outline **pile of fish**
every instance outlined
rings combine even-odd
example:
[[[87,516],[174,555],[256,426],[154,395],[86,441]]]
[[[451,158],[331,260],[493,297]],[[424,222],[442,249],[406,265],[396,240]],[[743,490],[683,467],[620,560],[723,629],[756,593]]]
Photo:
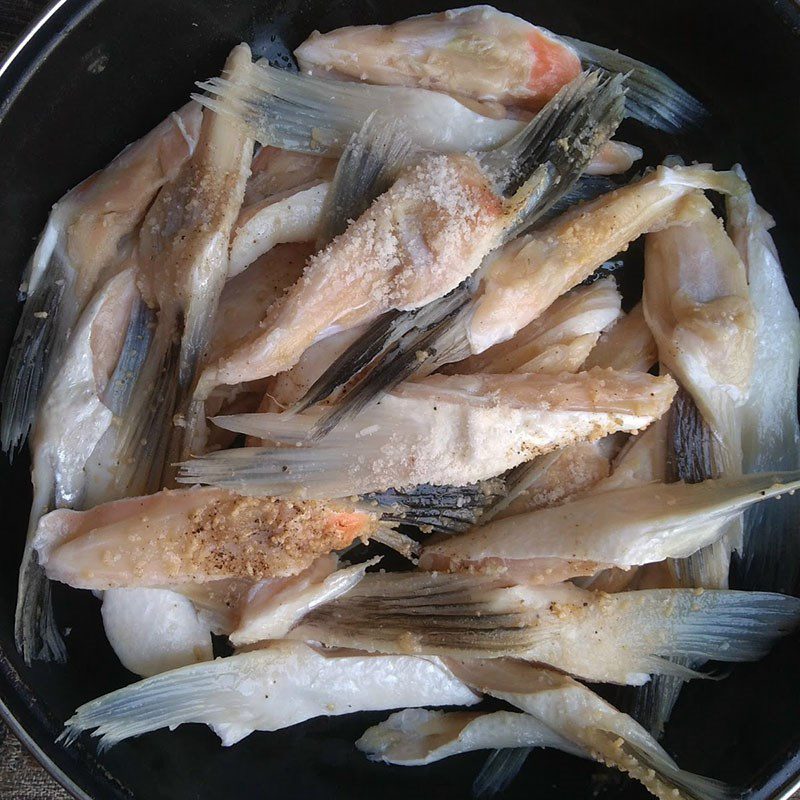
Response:
[[[616,52],[556,35],[485,5],[401,21],[313,34],[295,51],[298,71],[255,61],[244,43],[189,103],[55,203],[23,282],[25,302],[2,385],[2,445],[11,456],[28,438],[35,495],[19,582],[15,637],[26,661],[68,657],[51,601],[50,580],[97,593],[109,642],[125,666],[145,679],[81,706],[65,726],[67,743],[89,730],[106,746],[163,727],[204,722],[229,746],[255,731],[274,731],[318,716],[395,709],[355,743],[371,759],[414,766],[476,749],[495,750],[476,782],[477,793],[495,793],[511,780],[532,747],[555,748],[620,769],[661,798],[724,797],[731,787],[681,770],[657,742],[684,682],[706,676],[707,661],[755,661],[800,623],[800,601],[792,596],[798,562],[797,506],[791,496],[800,485],[797,391],[800,325],[769,231],[773,220],[757,204],[741,166],[684,163],[678,156],[632,171],[643,150],[613,137],[624,117],[675,136],[705,123],[704,107],[662,73]],[[615,277],[621,253],[644,236],[642,297],[621,296]],[[580,681],[635,687],[617,709]],[[235,654],[214,660],[211,634],[228,636]],[[427,710],[474,705],[485,696],[499,700],[496,711]],[[406,569],[385,571],[387,548],[405,556]],[[728,588],[732,560],[748,590]]]

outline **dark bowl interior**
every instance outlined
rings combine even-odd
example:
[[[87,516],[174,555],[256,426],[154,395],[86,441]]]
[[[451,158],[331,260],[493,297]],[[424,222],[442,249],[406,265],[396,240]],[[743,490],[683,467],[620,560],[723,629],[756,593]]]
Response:
[[[15,299],[19,276],[54,200],[185,101],[196,79],[216,75],[231,45],[248,40],[257,54],[274,55],[278,35],[293,47],[314,29],[393,20],[446,7],[440,0],[408,0],[391,4],[370,0],[109,0],[91,3],[67,1],[0,81],[0,172],[2,176],[0,244],[0,340],[6,352],[19,314]],[[253,735],[234,748],[223,749],[208,729],[192,725],[123,743],[100,757],[86,739],[67,750],[54,743],[62,723],[79,704],[133,679],[118,663],[103,635],[97,601],[89,594],[57,587],[56,604],[61,627],[70,631],[68,664],[24,666],[13,647],[13,619],[18,565],[25,534],[30,497],[27,461],[22,457],[12,466],[0,462],[0,489],[6,522],[4,557],[0,561],[0,696],[15,727],[40,749],[57,775],[96,800],[125,797],[170,800],[279,796],[287,798],[466,797],[485,754],[469,754],[424,768],[410,769],[370,764],[352,746],[366,727],[387,715],[378,713],[316,720],[279,733]],[[683,140],[654,135],[631,123],[623,133],[646,147],[650,164],[670,152],[724,167],[741,160],[761,202],[777,219],[775,236],[794,297],[800,297],[800,221],[798,214],[800,115],[796,80],[800,72],[800,13],[792,0],[672,0],[539,0],[534,5],[508,0],[497,5],[553,30],[615,48],[662,68],[711,107],[715,121],[706,132]],[[666,746],[683,767],[750,788],[752,798],[774,797],[800,770],[800,695],[796,683],[800,668],[800,638],[785,640],[759,664],[737,666],[726,681],[696,681],[684,690],[665,738]],[[553,752],[537,752],[505,795],[510,798],[646,797],[643,789],[604,768]],[[103,71],[89,66],[106,61]]]

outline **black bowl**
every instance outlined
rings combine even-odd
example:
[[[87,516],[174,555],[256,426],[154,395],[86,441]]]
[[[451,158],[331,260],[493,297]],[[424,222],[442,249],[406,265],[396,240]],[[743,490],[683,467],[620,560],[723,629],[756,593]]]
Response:
[[[7,351],[17,319],[16,290],[20,274],[54,200],[185,101],[196,79],[216,75],[231,45],[246,39],[258,54],[274,55],[278,35],[293,47],[313,29],[392,20],[447,7],[441,0],[412,0],[390,4],[365,0],[62,0],[0,73],[0,219],[0,254],[0,340]],[[28,465],[22,460],[0,464],[0,489],[6,522],[4,555],[0,567],[0,712],[37,756],[76,797],[175,800],[277,796],[286,798],[465,797],[485,754],[469,754],[424,768],[408,769],[368,763],[353,747],[354,739],[386,713],[315,720],[275,734],[255,734],[231,749],[221,749],[215,736],[199,725],[151,734],[119,745],[98,758],[93,743],[83,740],[67,750],[54,742],[63,722],[79,704],[134,679],[118,663],[103,635],[97,603],[90,594],[57,587],[55,599],[60,626],[68,631],[69,663],[25,667],[12,644],[17,573],[30,501]],[[800,220],[798,216],[800,117],[797,82],[800,71],[800,8],[791,0],[603,0],[539,0],[534,4],[508,0],[497,5],[558,32],[609,46],[661,67],[710,106],[715,121],[707,133],[683,140],[655,137],[640,128],[631,129],[630,139],[647,145],[650,163],[670,151],[723,166],[743,162],[760,201],[777,218],[776,238],[795,298],[800,297]],[[684,689],[664,743],[683,767],[746,787],[751,798],[780,797],[800,775],[800,638],[785,640],[761,663],[736,667],[727,680],[695,682]],[[552,752],[537,752],[505,796],[523,798],[646,797],[640,786],[596,765]]]

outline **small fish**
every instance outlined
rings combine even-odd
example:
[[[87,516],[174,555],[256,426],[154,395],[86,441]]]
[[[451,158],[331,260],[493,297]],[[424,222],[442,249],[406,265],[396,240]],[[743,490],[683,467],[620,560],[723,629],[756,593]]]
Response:
[[[41,519],[33,544],[47,576],[78,588],[97,590],[140,587],[174,587],[184,583],[199,583],[239,578],[257,580],[295,575],[310,566],[318,556],[348,547],[357,540],[365,540],[378,528],[378,514],[343,504],[244,497],[216,489],[183,489],[109,502],[86,511],[56,510]]]
[[[446,712],[409,709],[393,714],[385,721],[369,729],[355,744],[372,759],[402,765],[428,764],[455,754],[493,747],[515,747],[512,752],[527,755],[533,747],[550,747],[584,758],[593,758],[629,774],[662,800],[729,797],[734,791],[720,783],[680,770],[655,740],[630,717],[620,712],[589,689],[567,676],[516,660],[476,661],[448,661],[455,673],[476,690],[504,701],[524,712]],[[481,781],[487,790],[495,788],[498,778]]]
[[[93,736],[100,737],[99,749],[103,750],[123,740],[154,730],[192,722],[210,725],[225,746],[233,745],[256,730],[275,731],[315,717],[428,705],[474,705],[480,697],[453,675],[439,659],[408,656],[383,656],[319,650],[300,642],[277,641],[264,648],[174,670],[152,677],[82,705],[66,723],[60,739],[69,745],[84,731],[93,731]]]
[[[629,114],[658,129],[674,132],[703,121],[706,113],[701,104],[658,70],[613,51],[565,37],[559,37],[516,16],[483,5],[418,16],[388,25],[345,27],[323,34],[315,32],[294,51],[301,69],[308,74],[345,78],[379,84],[429,88],[481,103],[489,111],[503,106],[537,110],[577,74],[582,62],[632,76],[634,92]]]
[[[525,712],[578,749],[598,761],[626,773],[661,800],[709,798],[727,798],[737,795],[734,789],[719,782],[681,770],[651,735],[627,715],[619,711],[588,688],[567,676],[529,664],[508,660],[473,660],[456,662],[448,661],[455,674],[476,690],[500,699]]]
[[[59,367],[41,402],[31,437],[33,498],[27,538],[20,568],[15,623],[15,639],[18,648],[28,664],[34,659],[65,660],[66,652],[54,620],[49,584],[33,550],[33,537],[41,517],[53,508],[81,507],[91,494],[87,469],[99,442],[112,424],[113,413],[102,401],[115,375],[115,366],[126,341],[126,317],[134,321],[136,308],[140,301],[136,287],[134,267],[127,267],[107,281],[92,298],[74,326],[69,342],[65,345]]]
[[[25,302],[6,366],[0,394],[2,413],[0,436],[3,450],[11,454],[22,444],[32,423],[46,385],[61,362],[65,346],[78,317],[99,285],[123,267],[130,252],[134,232],[159,189],[172,179],[194,150],[198,138],[202,110],[196,103],[191,103],[168,118],[142,139],[126,148],[105,168],[82,182],[55,204],[24,277],[20,290]]]
[[[157,323],[146,363],[139,377],[129,409],[123,419],[118,451],[120,466],[117,477],[120,494],[128,495],[155,490],[172,482],[172,462],[186,456],[195,437],[203,434],[202,404],[194,401],[194,390],[201,363],[206,356],[216,307],[228,270],[228,241],[241,205],[250,164],[253,143],[226,119],[211,112],[205,112],[196,150],[171,182],[160,191],[143,222],[138,244],[140,287],[147,303],[157,311]],[[234,83],[244,82],[252,66],[249,48],[242,44],[232,50],[223,73]]]
[[[724,522],[740,515],[748,507],[766,499],[793,492],[800,487],[800,472],[757,474],[688,483],[649,484],[609,491],[593,492],[559,506],[545,508],[488,523],[467,533],[423,548],[419,566],[424,569],[486,571],[493,574],[508,569],[525,576],[526,583],[548,583],[596,573],[602,569],[614,566],[625,569],[671,558],[684,558],[719,538],[725,531]]]
[[[312,611],[290,634],[290,638],[375,652],[398,652],[458,658],[515,658],[539,663],[592,682],[642,685],[651,674],[671,675],[686,681],[700,675],[677,660],[684,658],[737,662],[761,659],[777,639],[791,632],[800,622],[800,600],[787,595],[743,591],[678,589],[637,591],[612,594],[587,591],[570,583],[530,586],[500,577],[441,573],[370,573],[349,593]]]
[[[302,414],[254,414],[214,419],[218,426],[274,442],[274,446],[220,451],[183,463],[179,482],[204,483],[254,494],[291,495],[301,492],[308,497],[342,497],[425,484],[461,486],[494,477],[536,455],[568,444],[620,430],[633,431],[644,428],[668,408],[675,390],[672,380],[639,373],[620,373],[597,369],[580,374],[554,376],[535,374],[445,376],[437,374],[415,382],[407,382],[320,441],[310,443],[307,438],[322,413],[315,407]]]
[[[621,84],[601,84],[587,75],[565,89],[536,119],[509,143],[478,160],[473,155],[428,156],[407,171],[335,240],[309,260],[303,276],[284,298],[280,314],[274,315],[229,355],[207,368],[201,382],[207,391],[220,383],[233,384],[279,373],[292,367],[311,344],[330,333],[368,323],[387,311],[419,308],[451,291],[479,267],[485,255],[499,245],[520,224],[529,222],[569,190],[582,172],[594,148],[611,133],[619,121],[623,99]],[[567,140],[566,151],[555,142]]]

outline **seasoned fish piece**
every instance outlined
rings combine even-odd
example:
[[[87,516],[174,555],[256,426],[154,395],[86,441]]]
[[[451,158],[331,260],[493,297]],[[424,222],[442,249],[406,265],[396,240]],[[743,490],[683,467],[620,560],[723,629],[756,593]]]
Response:
[[[529,372],[544,372],[552,374],[563,372],[577,372],[595,346],[603,330],[613,325],[621,313],[621,298],[613,277],[608,277],[587,286],[582,286],[560,297],[539,316],[508,340],[492,347],[480,354],[447,366],[444,372],[451,374]]]
[[[410,18],[387,26],[376,25],[342,28],[323,35],[316,31],[294,51],[302,71],[318,74],[330,71],[353,78],[386,85],[419,86],[481,101],[539,109],[578,74],[582,66],[573,49],[548,32],[510,14],[500,12],[486,5]]]
[[[585,368],[600,366],[626,371],[626,370],[648,372],[658,361],[658,353],[655,341],[645,319],[641,301],[627,314],[621,316],[608,331],[604,332],[586,360]]]
[[[611,565],[625,569],[670,558],[684,558],[720,537],[724,530],[723,522],[739,516],[745,508],[765,499],[791,493],[800,487],[800,472],[758,474],[695,483],[652,484],[588,494],[564,504],[490,522],[470,532],[424,547],[420,562],[421,568],[497,572],[509,568],[523,571],[528,583],[550,583],[582,575],[591,575]]]
[[[479,353],[496,343],[508,339],[542,312],[561,294],[587,277],[600,265],[626,248],[629,243],[643,234],[691,222],[700,211],[694,189],[709,188],[728,193],[741,191],[742,181],[734,173],[714,172],[701,166],[670,168],[661,166],[641,180],[569,210],[536,232],[520,237],[507,245],[495,256],[485,275],[482,294],[477,298],[469,327],[469,339],[473,353]],[[531,296],[537,298],[537,304],[530,303]]]
[[[668,408],[675,390],[672,380],[639,373],[620,373],[597,369],[576,375],[553,376],[537,374],[448,376],[436,375],[406,383],[319,442],[310,444],[305,440],[321,412],[316,408],[302,414],[251,414],[214,420],[222,427],[283,445],[267,448],[245,448],[214,453],[185,463],[179,481],[208,483],[254,494],[290,495],[300,493],[309,497],[343,497],[395,487],[409,487],[424,483],[463,485],[493,477],[539,454],[580,440],[596,438],[618,430],[635,431],[647,426]]]
[[[485,5],[414,17],[386,26],[374,25],[342,28],[323,35],[316,31],[294,51],[302,70],[311,74],[341,77],[381,84],[424,87],[481,102],[488,113],[497,105],[538,109],[580,70],[580,60],[613,72],[630,75],[632,104],[628,113],[654,127],[673,132],[705,119],[703,106],[660,71],[615,52],[589,44],[560,37],[515,16]]]
[[[302,274],[306,260],[314,251],[314,245],[308,242],[279,244],[249,265],[246,270],[227,281],[219,299],[211,342],[210,361],[220,355],[259,324],[273,305]]]
[[[455,674],[475,689],[502,700],[522,710],[585,754],[626,773],[662,800],[729,797],[733,790],[717,781],[701,777],[680,769],[651,736],[629,716],[619,711],[588,688],[567,676],[517,661],[505,660],[472,660],[456,662],[448,661]]]
[[[103,595],[102,616],[106,637],[125,668],[138,675],[146,677],[197,662],[209,661],[213,658],[212,643],[209,627],[199,615],[190,601],[175,592],[162,589],[139,588],[107,591]]]
[[[407,572],[367,574],[356,587],[339,599],[315,609],[289,634],[290,638],[377,652],[396,652],[469,658],[514,657],[543,664],[590,681],[640,685],[652,674],[674,675],[687,680],[698,673],[669,659],[687,657],[704,660],[746,661],[760,659],[777,639],[794,629],[800,621],[800,600],[790,596],[757,592],[685,589],[636,591],[609,595],[583,590],[569,583],[532,587],[498,578],[456,574]]]
[[[419,766],[429,764],[457,754],[496,747],[551,747],[588,758],[582,748],[576,747],[531,715],[505,711],[491,713],[471,712],[444,712],[421,709],[407,709],[393,714],[385,721],[368,729],[356,743],[356,747],[367,755],[370,760],[406,766]]]
[[[800,357],[800,320],[787,286],[769,229],[775,224],[767,213],[758,206],[751,191],[732,198],[727,201],[728,231],[746,267],[750,298],[755,318],[755,340],[752,376],[746,400],[739,410],[742,441],[743,469],[747,472],[776,469],[795,469],[800,463],[800,431],[798,427],[796,390]],[[800,553],[800,540],[797,535],[795,499],[790,497],[788,506],[769,503],[749,511],[745,518],[745,541],[740,568],[747,588],[790,590],[796,582]]]
[[[136,387],[130,409],[122,421],[118,484],[126,495],[156,489],[171,482],[172,463],[187,454],[193,438],[202,426],[202,405],[191,401],[201,361],[206,357],[214,315],[227,272],[229,236],[240,209],[252,154],[252,141],[221,115],[205,112],[196,150],[172,182],[162,189],[144,220],[138,247],[142,292],[149,305],[158,311],[158,322],[150,351]],[[233,83],[244,82],[252,65],[248,45],[239,45],[230,53],[224,72]]]
[[[586,175],[602,176],[617,175],[627,172],[635,162],[642,158],[644,152],[638,147],[621,141],[611,140],[603,145],[590,163],[586,170]]]
[[[358,539],[366,540],[377,527],[378,515],[343,504],[244,497],[216,489],[193,489],[185,490],[164,490],[156,494],[111,502],[83,512],[57,510],[41,519],[34,541],[41,565],[50,577],[78,588],[103,590],[118,587],[174,587],[182,583],[201,583],[233,578],[256,580],[295,575],[309,566],[317,557],[349,546]]]
[[[86,469],[95,448],[112,422],[112,411],[101,401],[111,381],[126,333],[126,321],[138,301],[134,268],[128,267],[108,280],[91,300],[78,321],[63,354],[62,362],[41,404],[31,438],[33,496],[28,535],[20,568],[15,623],[15,637],[18,648],[28,663],[37,658],[64,660],[65,650],[53,618],[48,581],[37,561],[32,542],[36,528],[42,515],[54,508],[81,506],[88,493]]]
[[[10,453],[22,443],[32,422],[48,377],[61,361],[65,344],[78,317],[98,286],[120,268],[130,251],[130,239],[160,187],[172,179],[195,148],[202,115],[200,105],[191,103],[172,115],[139,141],[126,148],[105,168],[82,182],[55,204],[20,287],[26,301],[15,335],[0,391],[2,414],[0,429],[3,450]]]
[[[454,676],[439,659],[408,656],[378,656],[320,651],[300,642],[280,641],[258,650],[170,671],[111,693],[80,707],[66,724],[62,739],[70,744],[84,731],[95,729],[92,735],[100,737],[101,750],[127,738],[153,730],[193,722],[209,724],[226,746],[234,744],[256,730],[274,731],[317,717],[364,711],[430,705],[473,705],[480,698]]]

